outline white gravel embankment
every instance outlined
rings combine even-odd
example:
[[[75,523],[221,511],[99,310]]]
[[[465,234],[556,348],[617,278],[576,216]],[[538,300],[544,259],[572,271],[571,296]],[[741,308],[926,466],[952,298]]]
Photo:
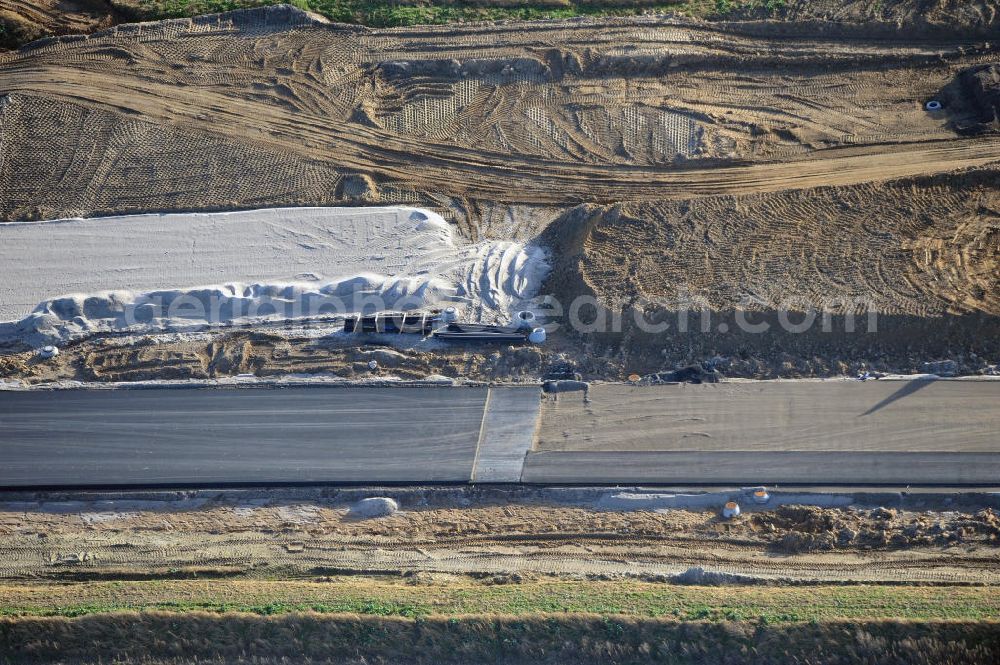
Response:
[[[507,241],[460,242],[444,219],[431,211],[400,207],[373,208],[289,208],[217,213],[155,214],[0,225],[0,323],[0,340],[61,341],[104,330],[154,331],[203,329],[206,325],[260,319],[281,319],[374,309],[407,309],[454,304],[467,316],[482,320],[504,320],[519,301],[533,297],[548,268],[542,249]]]

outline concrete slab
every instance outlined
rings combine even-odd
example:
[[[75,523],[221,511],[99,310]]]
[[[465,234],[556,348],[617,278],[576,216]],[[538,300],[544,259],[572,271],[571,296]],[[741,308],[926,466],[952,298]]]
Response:
[[[520,481],[525,458],[533,444],[539,416],[541,396],[540,387],[510,387],[506,388],[492,388],[488,397],[479,444],[472,476],[473,482],[492,483],[516,483]]]
[[[1000,455],[987,453],[899,452],[734,451],[730,452],[700,451],[679,452],[657,451],[548,451],[528,454],[522,477],[523,482],[534,483],[637,484],[720,484],[743,485],[808,484],[880,484],[902,486],[913,484],[963,485],[995,485],[1000,475]]]
[[[357,387],[330,388],[304,387],[271,389],[166,389],[99,391],[70,390],[56,391],[0,392],[0,487],[212,484],[217,483],[394,482],[469,482],[487,394],[486,388],[379,388]]]
[[[571,395],[544,401],[537,450],[614,451],[772,451],[863,452],[867,451],[1000,453],[1000,381],[949,381],[945,380],[859,381],[834,380],[830,381],[767,381],[640,387],[617,384],[591,386],[589,404]]]

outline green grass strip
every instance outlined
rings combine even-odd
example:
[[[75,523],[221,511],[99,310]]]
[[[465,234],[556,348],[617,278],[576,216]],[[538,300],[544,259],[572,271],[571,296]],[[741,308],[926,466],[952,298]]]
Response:
[[[778,16],[785,8],[787,0],[679,0],[674,2],[659,0],[613,0],[609,1],[545,0],[538,2],[515,0],[503,0],[499,2],[468,0],[408,0],[404,2],[376,2],[368,0],[284,0],[288,4],[320,14],[333,21],[377,27],[387,27],[481,21],[554,19],[584,16],[625,16],[653,12],[672,12],[701,18],[722,18],[736,12],[750,10],[764,16]],[[281,0],[116,0],[115,4],[145,20],[186,17],[253,7],[281,4]]]
[[[615,615],[687,621],[781,623],[873,619],[982,621],[1000,619],[1000,594],[987,587],[928,587],[892,586],[696,587],[625,581],[560,582],[550,581],[495,586],[471,582],[417,585],[353,578],[338,578],[331,582],[229,580],[184,580],[0,585],[0,616],[50,616],[75,617],[119,611],[238,612],[265,616],[304,612],[411,618],[436,616],[572,614]]]

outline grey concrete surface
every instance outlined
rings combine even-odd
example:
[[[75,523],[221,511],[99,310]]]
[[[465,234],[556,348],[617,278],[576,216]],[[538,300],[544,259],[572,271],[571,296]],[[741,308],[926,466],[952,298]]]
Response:
[[[342,482],[498,482],[686,485],[727,484],[892,485],[995,486],[1000,480],[999,382],[931,382],[722,384],[718,386],[597,386],[588,405],[571,395],[543,403],[535,448],[528,453],[540,412],[536,388],[360,387],[0,392],[0,487]]]
[[[0,486],[95,486],[148,484],[310,482],[466,482],[470,479],[487,393],[487,388],[322,388],[304,387],[271,389],[151,389],[145,390],[0,392]]]
[[[773,484],[996,485],[1000,478],[1000,382],[924,380],[862,382],[837,380],[821,382],[725,382],[720,384],[651,386],[601,385],[592,387],[590,404],[569,396],[543,402],[537,445],[526,461],[522,481],[540,483]]]
[[[949,381],[945,380],[865,381],[768,381],[638,387],[616,384],[592,386],[590,404],[572,394],[544,400],[537,450],[618,451],[808,451],[963,452],[1000,453],[1000,381]]]
[[[777,484],[871,484],[897,486],[917,485],[995,485],[1000,477],[1000,454],[979,453],[831,452],[801,451],[727,452],[603,451],[557,451],[528,454],[521,480],[530,483],[600,483],[772,485]]]
[[[513,387],[509,388],[492,388],[487,403],[473,474],[473,481],[485,483],[516,483],[520,481],[525,458],[533,444],[538,423],[540,404],[540,389],[536,387]]]

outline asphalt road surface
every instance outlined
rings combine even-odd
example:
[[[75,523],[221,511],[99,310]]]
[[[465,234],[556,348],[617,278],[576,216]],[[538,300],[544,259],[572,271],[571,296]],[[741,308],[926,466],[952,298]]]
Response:
[[[313,482],[467,482],[471,476],[488,392],[486,388],[351,388],[291,387],[276,389],[173,389],[0,392],[0,487]]]

